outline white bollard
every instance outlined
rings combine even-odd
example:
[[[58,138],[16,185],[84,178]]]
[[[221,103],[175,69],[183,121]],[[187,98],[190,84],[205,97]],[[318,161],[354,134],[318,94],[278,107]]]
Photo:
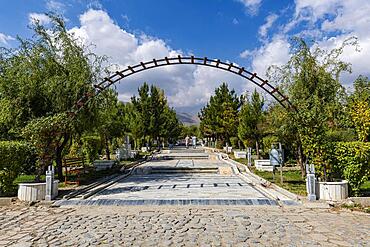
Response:
[[[53,198],[53,193],[54,175],[54,168],[53,166],[49,166],[47,171],[46,172],[46,187],[45,200],[47,201],[51,201]]]

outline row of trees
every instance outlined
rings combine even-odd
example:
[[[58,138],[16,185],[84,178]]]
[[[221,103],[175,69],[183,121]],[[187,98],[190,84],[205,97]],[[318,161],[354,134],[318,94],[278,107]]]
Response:
[[[338,80],[342,72],[351,72],[350,64],[344,62],[339,59],[345,46],[357,46],[357,41],[354,37],[343,43],[341,47],[328,52],[319,48],[311,49],[303,40],[295,39],[292,43],[292,57],[286,65],[279,67],[274,66],[269,68],[268,74],[270,81],[279,82],[278,87],[287,96],[294,106],[292,110],[287,110],[277,103],[266,105],[262,96],[256,90],[252,94],[238,97],[233,90],[229,90],[225,82],[217,89],[207,105],[202,109],[199,115],[201,120],[200,129],[204,137],[212,138],[219,141],[219,147],[227,142],[232,144],[238,141],[246,146],[255,146],[258,156],[261,146],[265,152],[271,147],[271,143],[280,141],[284,145],[287,156],[295,159],[301,168],[303,177],[305,173],[305,162],[311,162],[315,164],[320,175],[325,180],[329,180],[336,176],[341,176],[346,169],[347,178],[352,176],[351,181],[353,189],[358,189],[360,183],[365,181],[370,174],[370,166],[369,161],[370,151],[368,143],[370,132],[370,82],[368,78],[361,76],[354,82],[354,91],[347,92]],[[357,162],[347,160],[348,165],[338,169],[338,164],[344,164],[344,149]]]
[[[83,45],[71,34],[67,32],[63,20],[55,16],[50,15],[52,22],[51,26],[45,27],[36,22],[32,28],[34,35],[32,39],[19,39],[19,47],[12,49],[0,48],[0,138],[2,151],[9,153],[6,167],[4,162],[0,163],[0,192],[5,190],[3,181],[11,181],[22,169],[12,171],[12,167],[19,167],[18,157],[13,157],[13,162],[8,163],[12,156],[19,156],[19,147],[32,146],[25,154],[33,150],[37,155],[37,165],[39,174],[43,173],[46,166],[55,161],[59,178],[63,177],[62,168],[62,158],[68,155],[85,155],[91,160],[104,153],[109,160],[111,151],[123,144],[125,135],[132,135],[136,147],[145,143],[174,141],[181,132],[181,127],[174,110],[169,107],[163,91],[156,87],[145,83],[139,90],[139,95],[127,103],[119,102],[116,90],[106,90],[90,100],[77,115],[71,118],[70,111],[80,98],[87,94],[94,94],[95,90],[93,86],[108,70],[102,66],[105,59],[89,52],[89,47]],[[34,156],[30,154],[30,159],[22,159],[22,166],[27,167],[33,166]],[[12,179],[2,178],[12,173]],[[14,148],[14,154],[10,153]]]
[[[227,83],[223,83],[215,90],[215,94],[211,96],[209,102],[201,110],[199,114],[200,121],[200,126],[199,128],[203,137],[212,140],[216,141],[216,146],[220,148],[225,145],[231,145],[235,147],[253,146],[255,145],[258,157],[263,134],[261,128],[264,118],[264,99],[256,90],[250,95],[245,95],[237,96],[234,90],[229,90]]]
[[[132,123],[130,131],[135,140],[135,146],[137,147],[148,144],[150,147],[154,141],[158,147],[162,143],[175,143],[181,132],[181,125],[176,115],[175,110],[169,107],[165,96],[164,91],[153,85],[149,87],[145,82],[144,85],[139,88],[138,92],[138,96],[134,96],[131,101],[133,110],[130,114],[132,121]]]

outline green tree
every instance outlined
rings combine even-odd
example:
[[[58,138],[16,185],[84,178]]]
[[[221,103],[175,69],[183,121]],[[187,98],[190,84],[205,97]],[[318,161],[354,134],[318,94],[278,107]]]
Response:
[[[134,96],[131,101],[133,108],[130,108],[130,118],[139,125],[129,127],[132,134],[138,138],[139,137],[150,144],[155,141],[159,149],[160,141],[174,141],[179,135],[181,130],[180,123],[177,118],[175,111],[169,107],[163,90],[153,85],[149,87],[148,83],[144,83],[138,90],[139,94],[138,97]]]
[[[116,91],[109,89],[105,91],[103,96],[99,103],[97,117],[96,130],[101,137],[102,142],[103,141],[105,149],[105,153],[109,161],[110,159],[110,146],[112,143],[114,138],[119,138],[124,136],[128,128],[125,116],[125,108],[123,103],[118,100],[118,96]]]
[[[286,133],[293,142],[294,139],[297,156],[297,162],[301,167],[302,175],[305,176],[305,170],[304,163],[308,156],[312,162],[317,165],[317,171],[327,180],[327,172],[330,167],[330,161],[328,157],[328,150],[330,149],[327,136],[327,130],[338,123],[344,92],[343,88],[339,82],[339,76],[344,71],[350,71],[350,65],[338,59],[343,50],[346,45],[356,45],[358,40],[354,39],[346,40],[341,47],[332,50],[328,52],[323,50],[318,47],[312,49],[301,39],[294,39],[292,45],[292,56],[288,63],[280,68],[276,67],[270,67],[269,71],[269,75],[272,80],[281,82],[280,86],[286,95],[287,94],[295,109],[284,113],[280,118],[286,129],[279,132]]]
[[[234,137],[237,133],[238,119],[238,110],[240,106],[243,101],[243,97],[238,97],[233,89],[229,90],[227,83],[222,83],[219,87],[215,89],[215,95],[211,96],[209,101],[205,107],[203,107],[198,115],[201,121],[200,124],[200,131],[204,137],[211,137],[222,142],[220,143],[223,144],[226,142],[230,143],[230,137]]]
[[[359,76],[354,83],[354,87],[355,89],[353,93],[349,98],[349,109],[351,121],[356,131],[358,136],[358,140],[361,141],[368,142],[370,139],[370,81],[367,77]]]
[[[164,138],[164,140],[170,143],[174,144],[181,134],[182,129],[182,125],[178,119],[175,110],[166,106],[164,112],[163,111],[164,117],[164,122],[162,127],[161,128],[160,136]]]
[[[263,135],[263,123],[265,118],[263,109],[264,105],[264,100],[262,96],[255,90],[254,91],[251,96],[250,101],[248,98],[243,104],[239,113],[239,119],[238,134],[239,138],[243,141],[245,146],[247,146],[255,144],[256,148],[257,156],[260,157],[260,149],[262,141]]]
[[[19,39],[20,46],[12,50],[2,49],[0,55],[0,98],[1,112],[6,117],[0,117],[1,137],[11,139],[22,138],[22,130],[30,121],[60,114],[67,114],[81,97],[94,93],[93,82],[97,81],[102,68],[101,66],[102,58],[96,56],[88,51],[87,47],[82,46],[72,34],[68,33],[61,18],[50,15],[51,23],[47,28],[37,23],[31,27],[34,34],[33,39],[27,40]],[[69,127],[54,134],[57,141],[54,151],[54,155],[58,168],[58,175],[62,178],[62,153],[74,133],[79,133],[90,127],[94,119],[95,108],[94,101],[90,101],[79,113]],[[48,130],[49,121],[42,121],[38,124],[47,124],[43,128]]]

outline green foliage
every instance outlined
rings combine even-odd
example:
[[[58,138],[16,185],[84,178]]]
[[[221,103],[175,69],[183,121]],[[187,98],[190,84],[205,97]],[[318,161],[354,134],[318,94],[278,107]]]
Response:
[[[140,95],[132,97],[132,107],[130,104],[127,109],[131,111],[129,114],[130,122],[134,122],[136,126],[130,125],[130,131],[135,138],[150,143],[157,141],[158,146],[160,141],[171,142],[173,143],[181,133],[181,125],[176,115],[176,112],[168,106],[164,91],[154,85],[150,86],[145,82],[138,90],[139,94]]]
[[[353,93],[350,97],[351,100],[356,101],[365,101],[369,103],[370,105],[370,82],[369,78],[360,75],[354,82],[354,89],[355,89]]]
[[[263,135],[263,130],[262,125],[265,119],[263,110],[264,104],[264,100],[256,90],[252,94],[250,99],[247,99],[242,106],[239,115],[239,119],[238,134],[239,138],[243,141],[246,146],[252,146],[256,145],[257,156],[259,154],[259,149],[262,143],[261,143]]]
[[[277,136],[272,135],[268,135],[268,136],[263,137],[262,141],[264,148],[264,154],[267,155],[268,155],[271,148],[273,144],[275,144],[279,142],[279,140]]]
[[[199,127],[195,125],[186,126],[184,125],[183,124],[180,136],[181,138],[185,138],[187,136],[198,136],[199,138],[200,134]]]
[[[239,138],[234,136],[235,137],[230,137],[230,143],[234,150],[235,149],[239,148]]]
[[[19,139],[27,136],[38,145],[38,153],[43,155],[40,159],[42,167],[51,162],[50,158],[55,158],[58,168],[58,174],[62,177],[61,161],[64,150],[70,138],[93,128],[97,109],[95,100],[101,97],[97,97],[87,103],[83,109],[78,113],[68,128],[63,128],[62,124],[55,120],[60,119],[61,114],[66,114],[73,108],[78,100],[87,95],[94,94],[95,90],[92,84],[99,80],[102,70],[102,63],[104,59],[89,52],[88,47],[82,45],[73,35],[67,31],[63,20],[57,16],[49,15],[51,21],[46,28],[37,22],[31,26],[32,39],[19,39],[19,46],[12,49],[0,49],[0,139]],[[43,144],[42,140],[54,143],[49,147]],[[30,123],[23,134],[22,129]],[[42,133],[42,137],[36,137],[37,133]],[[55,154],[51,154],[54,149]]]
[[[222,144],[229,142],[229,137],[237,135],[238,117],[238,110],[243,101],[243,97],[239,98],[236,94],[234,90],[229,90],[228,85],[224,82],[221,86],[215,89],[215,95],[211,96],[209,101],[206,106],[202,108],[199,114],[200,121],[200,131],[204,137],[211,137],[221,141]]]
[[[182,126],[177,117],[175,110],[168,107],[165,107],[165,109],[163,113],[165,118],[162,128],[161,126],[160,136],[172,143],[172,145],[181,134],[182,130]]]
[[[56,115],[38,118],[31,121],[24,127],[22,132],[22,136],[31,143],[36,149],[39,159],[40,170],[42,171],[46,166],[50,165],[55,153],[55,149],[56,149],[65,132],[69,128],[70,120],[66,114],[56,114]]]
[[[82,142],[82,149],[84,154],[86,154],[86,156],[90,163],[94,162],[94,160],[98,159],[99,155],[98,156],[98,152],[101,148],[101,138],[98,136],[84,136],[81,138]]]
[[[28,169],[28,167],[33,166],[35,161],[35,151],[33,147],[29,143],[16,141],[0,141],[0,195],[8,195],[13,193],[15,188],[13,182],[18,176],[21,172]]]
[[[333,168],[334,172],[342,178],[344,178],[348,181],[354,195],[359,195],[361,185],[369,179],[370,173],[370,143],[358,142],[340,142],[335,145],[335,159],[333,162]]]
[[[358,140],[361,141],[369,141],[370,133],[370,104],[366,101],[365,100],[361,101],[359,100],[354,102],[351,106],[351,115],[356,131],[358,135]]]
[[[340,127],[343,121],[341,116],[345,115],[345,109],[342,103],[345,102],[345,92],[339,81],[339,77],[342,72],[350,71],[350,64],[341,61],[338,58],[343,51],[344,47],[348,45],[357,46],[357,39],[352,38],[343,42],[341,46],[328,52],[317,47],[312,49],[301,39],[294,39],[292,45],[292,56],[288,63],[280,68],[270,67],[269,72],[270,79],[282,82],[281,88],[287,94],[295,109],[284,114],[280,119],[284,128],[280,133],[284,133],[293,142],[296,149],[298,163],[301,165],[302,172],[304,172],[304,158],[309,158],[312,162],[318,166],[322,166],[324,180],[326,177],[327,161],[328,142],[327,133],[328,129],[335,127]]]
[[[349,128],[344,128],[346,129],[329,129],[326,133],[327,138],[328,142],[349,142],[356,141],[356,134],[354,130]]]

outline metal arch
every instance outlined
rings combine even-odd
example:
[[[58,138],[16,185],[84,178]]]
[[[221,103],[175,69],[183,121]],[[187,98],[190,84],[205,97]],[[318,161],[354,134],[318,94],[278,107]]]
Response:
[[[113,74],[97,84],[93,85],[95,88],[95,93],[86,94],[79,100],[75,104],[72,114],[76,114],[91,98],[99,94],[106,89],[117,82],[134,74],[154,68],[171,65],[186,64],[201,65],[215,68],[230,72],[250,81],[264,90],[285,108],[289,110],[294,108],[288,97],[284,95],[275,87],[266,80],[263,79],[256,74],[248,71],[243,67],[236,66],[232,63],[221,62],[218,58],[217,60],[192,56],[188,57],[183,57],[179,55],[176,57],[167,57],[160,59],[153,59],[152,61],[142,62],[132,66],[128,66],[125,70],[117,71]]]

